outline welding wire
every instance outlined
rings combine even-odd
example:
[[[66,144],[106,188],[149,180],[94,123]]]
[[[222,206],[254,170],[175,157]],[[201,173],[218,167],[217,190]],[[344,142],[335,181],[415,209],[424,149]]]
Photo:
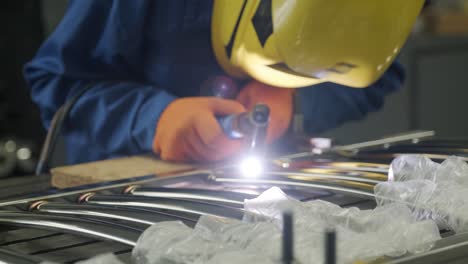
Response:
[[[282,251],[282,255],[283,263],[286,264],[292,264],[294,260],[294,240],[293,219],[292,212],[284,212],[283,215],[283,220]]]
[[[325,233],[325,263],[328,264],[336,264],[336,232],[333,230],[327,230]]]
[[[9,264],[7,263],[24,264],[34,264],[41,263],[45,260],[39,258],[35,256],[25,254],[8,249],[0,248],[0,263],[4,263]]]
[[[42,214],[11,212],[0,212],[0,225],[21,226],[58,231],[62,231],[66,233],[70,233],[103,240],[114,241],[131,246],[135,246],[138,238],[141,232],[133,228],[124,226],[119,224],[115,224],[108,222],[72,217],[68,217]]]

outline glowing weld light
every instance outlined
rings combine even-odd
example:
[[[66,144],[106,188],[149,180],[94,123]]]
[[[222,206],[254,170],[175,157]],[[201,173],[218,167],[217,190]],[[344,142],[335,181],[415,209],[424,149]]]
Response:
[[[263,168],[261,160],[256,157],[250,156],[245,158],[241,161],[240,168],[241,172],[244,177],[254,178],[259,176],[263,171]]]

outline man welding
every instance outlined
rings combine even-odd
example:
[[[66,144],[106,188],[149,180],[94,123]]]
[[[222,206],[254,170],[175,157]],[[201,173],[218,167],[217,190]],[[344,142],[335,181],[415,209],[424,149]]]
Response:
[[[367,113],[381,108],[385,96],[399,88],[403,81],[404,72],[400,65],[393,62],[407,37],[424,0],[394,0],[390,1],[360,0],[353,1],[327,0],[292,1],[288,0],[103,0],[70,0],[65,16],[52,34],[44,43],[33,60],[25,66],[24,73],[34,100],[40,107],[44,123],[47,128],[58,108],[85,87],[91,87],[79,99],[65,122],[63,133],[66,141],[69,161],[75,163],[143,153],[153,151],[163,159],[177,161],[217,161],[231,157],[245,149],[245,141],[230,137],[220,123],[220,117],[236,115],[250,111],[260,103],[269,107],[269,124],[265,139],[270,144],[284,135],[291,123],[296,94],[305,120],[304,127],[308,133],[319,133],[338,126],[346,121],[362,119]],[[217,84],[221,86],[238,87],[239,91],[230,97],[200,96],[204,86]]]

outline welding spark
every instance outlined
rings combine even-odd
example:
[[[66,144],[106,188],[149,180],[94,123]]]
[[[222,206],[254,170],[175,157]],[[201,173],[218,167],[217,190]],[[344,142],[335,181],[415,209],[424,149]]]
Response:
[[[240,168],[242,175],[246,177],[253,178],[257,177],[263,172],[263,168],[261,160],[259,158],[252,156],[250,156],[245,158],[241,161]]]

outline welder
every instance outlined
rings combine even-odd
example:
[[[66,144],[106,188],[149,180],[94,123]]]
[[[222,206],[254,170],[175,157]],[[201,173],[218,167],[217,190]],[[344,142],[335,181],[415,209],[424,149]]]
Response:
[[[294,98],[297,98],[304,117],[304,128],[309,133],[319,133],[338,126],[347,121],[363,119],[367,113],[381,109],[385,96],[401,87],[405,73],[395,59],[408,35],[422,5],[422,0],[398,0],[386,1],[364,0],[355,1],[323,0],[298,1],[278,0],[101,0],[70,0],[67,10],[61,22],[24,69],[24,75],[30,87],[33,99],[40,107],[44,124],[47,128],[59,107],[86,87],[91,87],[79,99],[66,120],[62,132],[66,142],[69,162],[74,163],[152,152],[160,155],[162,159],[180,161],[217,161],[231,157],[244,149],[244,141],[230,138],[220,126],[218,117],[242,113],[261,103],[269,107],[269,124],[266,136],[267,143],[274,142],[284,135],[290,125],[294,110]],[[217,76],[226,76],[240,88],[233,98],[217,98],[213,96],[200,96],[201,86]]]

